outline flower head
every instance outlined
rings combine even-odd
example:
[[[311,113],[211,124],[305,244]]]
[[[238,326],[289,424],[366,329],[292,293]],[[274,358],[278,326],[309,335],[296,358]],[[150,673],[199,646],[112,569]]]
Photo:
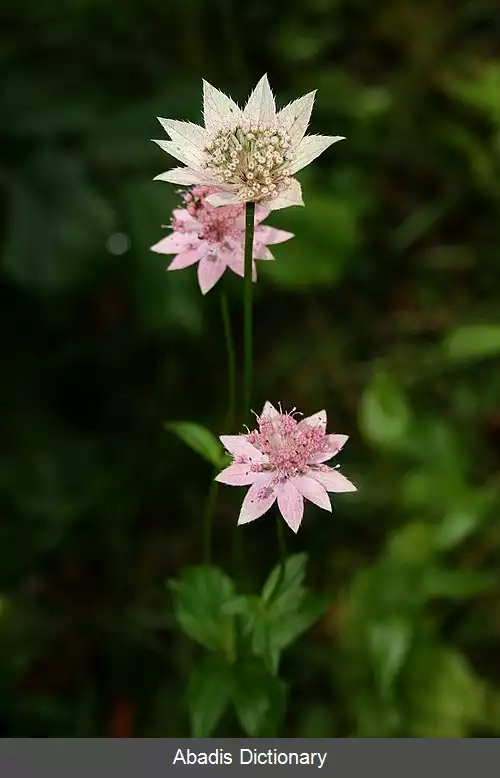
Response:
[[[311,92],[296,100],[277,112],[274,97],[265,74],[253,91],[244,109],[240,109],[234,101],[204,80],[204,128],[192,123],[158,118],[170,137],[171,141],[155,140],[161,148],[186,165],[159,175],[155,178],[181,185],[206,185],[215,187],[218,191],[211,194],[208,200],[215,206],[251,201],[264,203],[270,210],[303,204],[300,184],[293,176],[318,156],[332,144],[344,138],[318,135],[305,136],[316,93]]]
[[[335,469],[323,464],[338,453],[348,439],[346,435],[326,434],[327,413],[323,410],[298,422],[294,413],[279,412],[267,401],[258,420],[258,428],[246,434],[225,436],[220,438],[227,451],[233,456],[233,462],[217,476],[216,480],[229,485],[250,485],[241,508],[238,524],[245,524],[262,516],[277,500],[279,509],[286,522],[294,532],[298,531],[303,518],[304,498],[331,512],[331,505],[327,492],[341,492],[356,491],[356,487]]]
[[[239,275],[244,277],[244,252],[245,218],[244,207],[242,203],[217,208],[210,204],[207,198],[214,189],[209,187],[193,187],[184,197],[185,207],[174,210],[172,224],[173,232],[152,247],[154,252],[177,255],[167,269],[172,270],[181,269],[198,262],[198,280],[203,294],[209,291],[221,277],[227,267]],[[260,224],[269,214],[268,209],[257,205],[255,216],[255,227],[253,251],[253,259],[270,260],[274,258],[267,246],[283,242],[293,237],[292,233]],[[256,267],[253,261],[253,280],[256,281]]]

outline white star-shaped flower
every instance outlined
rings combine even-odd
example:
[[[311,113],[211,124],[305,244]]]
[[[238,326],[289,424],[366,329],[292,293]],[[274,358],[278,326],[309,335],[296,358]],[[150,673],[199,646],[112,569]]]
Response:
[[[206,198],[213,206],[220,206],[245,202],[258,202],[273,210],[303,204],[300,184],[294,176],[331,145],[344,138],[340,136],[305,135],[315,99],[315,90],[292,102],[277,112],[274,97],[265,74],[253,91],[243,110],[230,98],[204,80],[204,127],[188,122],[159,118],[171,141],[154,140],[162,149],[186,165],[158,175],[156,179],[184,186],[201,185],[216,187],[218,191]]]

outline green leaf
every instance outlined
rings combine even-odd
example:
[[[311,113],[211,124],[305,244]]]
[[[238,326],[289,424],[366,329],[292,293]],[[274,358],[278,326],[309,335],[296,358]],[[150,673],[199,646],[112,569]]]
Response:
[[[306,554],[298,554],[287,558],[283,571],[280,564],[273,570],[264,585],[261,598],[250,597],[244,598],[245,602],[240,604],[240,613],[245,614],[245,629],[252,637],[252,651],[264,659],[266,665],[273,673],[277,673],[281,652],[318,620],[330,603],[328,599],[311,593],[302,585],[305,575]]]
[[[235,666],[235,671],[233,693],[233,700],[236,712],[242,728],[249,737],[271,737],[276,735],[278,727],[283,717],[286,689],[284,683],[273,675],[265,666],[261,660],[254,658]]]
[[[394,617],[382,622],[373,623],[369,630],[370,646],[373,658],[375,672],[381,693],[386,696],[390,691],[398,674],[401,669],[409,651],[413,634],[413,626],[411,621]]]
[[[457,361],[466,361],[497,356],[500,354],[500,325],[496,324],[485,324],[483,325],[469,325],[459,327],[450,333],[444,342],[444,352],[448,358]]]
[[[220,467],[225,457],[224,449],[218,439],[208,430],[198,423],[186,421],[179,421],[165,424],[165,428],[179,437],[185,443],[198,454],[216,467]]]
[[[451,549],[458,545],[470,535],[476,531],[483,517],[483,513],[480,506],[477,502],[466,505],[464,501],[461,505],[447,514],[436,528],[434,538],[436,545],[439,549],[446,550]]]
[[[222,651],[229,658],[234,658],[235,634],[234,616],[224,611],[224,606],[235,598],[235,589],[233,581],[218,567],[198,566],[183,570],[180,580],[170,581],[170,587],[173,593],[175,614],[180,626],[187,635],[207,648]]]
[[[401,448],[407,435],[411,419],[410,412],[404,396],[391,376],[381,369],[373,377],[372,381],[366,388],[362,395],[360,405],[360,427],[367,440],[381,447],[392,448]]]
[[[232,668],[219,654],[210,654],[195,669],[191,677],[187,694],[191,721],[192,737],[210,737],[228,706],[231,700],[232,688]]]
[[[405,671],[405,687],[408,691],[410,722],[408,736],[424,738],[457,738],[470,736],[470,727],[481,719],[484,703],[484,691],[482,685],[461,653],[452,649],[431,643],[422,643],[412,655]]]
[[[263,602],[268,603],[273,600],[275,608],[281,610],[289,608],[295,601],[298,593],[301,589],[305,574],[305,569],[307,561],[307,553],[300,553],[286,558],[283,570],[280,562],[270,574],[263,587],[262,592],[262,598]]]

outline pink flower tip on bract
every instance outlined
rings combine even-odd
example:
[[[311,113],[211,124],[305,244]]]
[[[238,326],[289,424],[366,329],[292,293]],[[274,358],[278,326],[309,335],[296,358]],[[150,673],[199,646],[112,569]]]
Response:
[[[215,208],[207,199],[213,189],[209,187],[193,187],[184,197],[184,207],[174,210],[172,224],[172,232],[153,246],[152,250],[159,253],[176,255],[167,270],[177,270],[198,263],[198,279],[201,290],[204,295],[215,285],[228,267],[243,278],[244,269],[245,207],[243,203]],[[270,227],[261,223],[269,215],[269,210],[258,204],[255,211],[255,224],[253,254],[253,259],[272,260],[274,257],[267,245],[281,243],[293,237],[292,233]],[[252,274],[254,282],[257,276],[255,262],[253,261]]]
[[[268,511],[276,500],[281,514],[290,528],[297,533],[302,521],[305,498],[327,511],[333,510],[327,492],[347,492],[356,491],[356,487],[336,469],[324,464],[340,451],[348,439],[346,435],[326,434],[327,415],[324,410],[301,420],[296,419],[296,412],[286,413],[277,410],[270,402],[266,402],[261,415],[257,418],[258,428],[245,434],[224,436],[220,438],[225,448],[233,457],[233,462],[216,477],[216,481],[233,486],[250,485],[242,505],[237,524],[245,524],[258,518]]]
[[[273,94],[265,74],[253,90],[244,108],[240,108],[233,100],[207,82],[203,81],[203,107],[205,128],[190,122],[159,118],[160,122],[170,137],[170,141],[154,140],[162,149],[185,165],[158,175],[155,179],[181,185],[206,185],[216,187],[217,191],[208,196],[210,201],[215,207],[240,202],[262,202],[271,210],[303,204],[300,184],[295,177],[296,173],[309,164],[331,145],[345,138],[338,136],[306,135],[315,97],[315,91],[310,92],[277,111]]]

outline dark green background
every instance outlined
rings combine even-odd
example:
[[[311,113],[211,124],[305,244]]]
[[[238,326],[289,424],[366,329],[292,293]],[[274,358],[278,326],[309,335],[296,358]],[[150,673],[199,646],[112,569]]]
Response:
[[[500,21],[494,0],[355,0],[219,1],[3,0],[0,10],[0,307],[1,367],[0,502],[0,734],[4,736],[174,736],[188,733],[183,691],[198,651],[175,627],[165,581],[201,559],[201,523],[212,469],[162,427],[167,420],[192,419],[220,434],[225,412],[227,377],[217,287],[202,299],[193,269],[166,275],[164,257],[150,252],[178,199],[174,186],[151,180],[175,163],[148,140],[163,135],[155,116],[200,120],[202,77],[242,101],[265,70],[281,104],[317,87],[312,132],[348,136],[300,174],[306,206],[271,215],[269,223],[294,231],[296,239],[276,249],[276,263],[262,263],[256,293],[256,410],[268,399],[310,413],[326,407],[330,430],[351,435],[340,463],[360,491],[335,497],[332,517],[309,504],[299,537],[287,536],[289,550],[310,553],[308,583],[333,598],[327,616],[284,655],[283,674],[291,688],[283,736],[500,736],[500,536],[499,517],[500,413],[499,257],[500,241]],[[242,530],[247,590],[258,588],[278,555],[273,515]],[[223,488],[216,512],[215,561],[231,570],[230,540],[243,490]],[[241,281],[224,278],[239,344]],[[116,232],[128,236],[131,248],[119,256],[107,250],[107,239]],[[240,734],[235,722],[227,719],[216,734]]]

